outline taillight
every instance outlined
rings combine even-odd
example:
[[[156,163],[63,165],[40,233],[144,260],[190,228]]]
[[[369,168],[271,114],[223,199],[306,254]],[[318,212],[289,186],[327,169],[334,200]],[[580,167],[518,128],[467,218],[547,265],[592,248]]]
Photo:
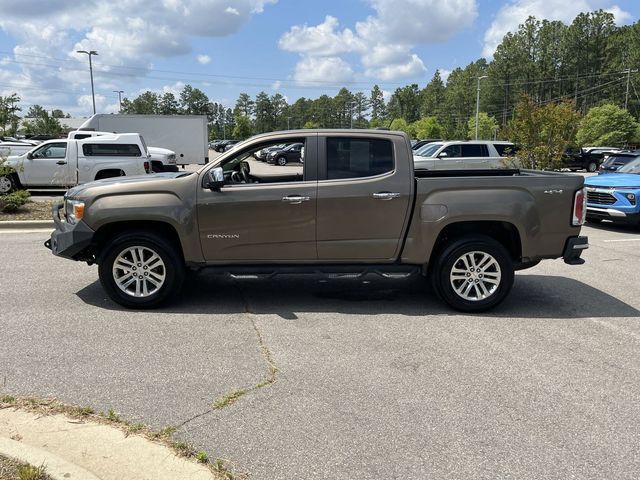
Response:
[[[575,192],[574,201],[572,221],[572,226],[580,226],[584,224],[586,216],[586,206],[587,200],[585,187]]]
[[[146,173],[150,173],[150,166],[149,162],[145,161],[144,164],[144,168]]]

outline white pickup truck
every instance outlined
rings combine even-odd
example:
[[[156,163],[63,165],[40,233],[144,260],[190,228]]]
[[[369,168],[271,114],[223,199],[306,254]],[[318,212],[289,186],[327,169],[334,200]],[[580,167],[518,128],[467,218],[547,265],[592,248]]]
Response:
[[[176,154],[174,151],[164,148],[149,146],[147,146],[152,172],[177,172],[178,168],[176,164]],[[91,131],[76,130],[69,133],[68,135],[68,139],[75,140],[79,140],[95,136],[111,135],[115,132]],[[142,143],[146,145],[144,139],[141,134]]]
[[[8,193],[17,188],[26,188],[61,189],[92,181],[111,177],[143,175],[151,171],[148,151],[140,134],[114,134],[91,137],[79,140],[62,139],[46,141],[23,155],[9,157],[0,170],[0,194]]]

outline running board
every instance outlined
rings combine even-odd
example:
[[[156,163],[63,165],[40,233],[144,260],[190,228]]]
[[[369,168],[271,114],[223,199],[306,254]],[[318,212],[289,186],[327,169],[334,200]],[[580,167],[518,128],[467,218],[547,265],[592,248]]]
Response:
[[[421,267],[417,265],[363,265],[281,265],[275,266],[271,265],[231,266],[207,266],[202,269],[215,273],[227,275],[237,279],[260,278],[268,278],[280,275],[317,275],[332,279],[345,279],[350,278],[355,279],[370,275],[378,275],[385,278],[394,279],[402,279],[421,273]]]

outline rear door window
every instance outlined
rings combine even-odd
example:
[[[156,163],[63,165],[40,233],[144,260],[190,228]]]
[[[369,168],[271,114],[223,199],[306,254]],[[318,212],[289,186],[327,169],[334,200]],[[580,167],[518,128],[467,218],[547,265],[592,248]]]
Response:
[[[339,137],[333,138],[329,137],[326,142],[327,158],[327,179],[337,179],[370,177],[394,171],[393,147],[391,141],[382,139],[352,138]]]
[[[483,144],[464,144],[461,146],[462,150],[462,157],[485,157],[489,156],[487,147]]]
[[[513,144],[493,144],[494,147],[500,156],[507,156],[514,155],[515,153],[515,148]]]

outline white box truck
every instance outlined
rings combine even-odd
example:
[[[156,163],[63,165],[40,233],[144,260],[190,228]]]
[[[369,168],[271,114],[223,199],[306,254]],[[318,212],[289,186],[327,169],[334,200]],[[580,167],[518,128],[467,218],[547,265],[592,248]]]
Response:
[[[136,132],[143,136],[147,144],[171,150],[176,153],[176,163],[180,165],[191,164],[204,164],[208,162],[208,123],[206,115],[141,115],[119,114],[95,114],[80,126],[79,130],[100,131],[104,132],[123,133]]]

